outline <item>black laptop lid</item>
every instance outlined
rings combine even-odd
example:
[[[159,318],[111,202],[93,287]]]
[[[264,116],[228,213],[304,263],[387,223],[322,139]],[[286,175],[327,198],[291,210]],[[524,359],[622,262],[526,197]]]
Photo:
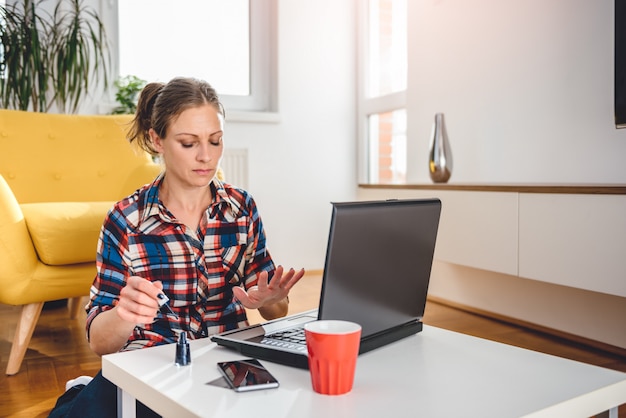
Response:
[[[442,202],[437,199],[420,199],[416,200],[403,200],[333,203],[333,213],[330,230],[318,316],[322,319],[341,319],[356,322],[362,325],[362,336],[365,337],[387,331],[399,325],[421,320],[424,313]]]

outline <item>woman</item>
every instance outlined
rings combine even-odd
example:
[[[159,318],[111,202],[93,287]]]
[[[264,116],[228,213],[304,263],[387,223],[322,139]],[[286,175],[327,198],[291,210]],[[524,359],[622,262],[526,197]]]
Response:
[[[166,84],[149,83],[142,92],[128,138],[154,156],[159,156],[166,168],[154,181],[113,206],[103,223],[97,250],[97,275],[92,286],[86,328],[91,348],[99,355],[175,342],[182,331],[191,339],[200,338],[248,324],[245,309],[257,309],[265,319],[273,319],[287,314],[289,290],[303,277],[304,270],[285,269],[275,266],[267,249],[263,225],[254,201],[247,192],[224,183],[216,177],[223,150],[224,110],[214,89],[206,82],[188,78],[176,78]],[[115,416],[115,386],[99,374],[85,386],[68,382],[68,391],[60,398],[50,416]],[[155,416],[152,411],[138,404],[138,415]],[[170,311],[160,307],[159,298],[169,299]]]

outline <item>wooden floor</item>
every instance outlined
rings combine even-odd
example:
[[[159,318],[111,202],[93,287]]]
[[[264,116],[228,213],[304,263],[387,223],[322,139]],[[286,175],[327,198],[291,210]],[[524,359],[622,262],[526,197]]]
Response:
[[[82,312],[76,320],[69,320],[67,308],[44,310],[41,316],[20,372],[10,378],[0,373],[0,417],[47,417],[57,398],[64,390],[65,382],[80,375],[94,375],[100,368],[100,358],[91,352],[85,340],[84,327],[85,316]],[[427,305],[424,323],[431,325],[559,356],[620,371],[626,372],[626,358],[547,335],[429,301]],[[318,304],[320,285],[320,275],[307,275],[291,292],[290,314],[313,308]],[[19,308],[0,304],[0,369],[5,370]],[[626,418],[626,404],[619,409],[619,417]],[[250,313],[252,323],[261,320],[256,313]]]

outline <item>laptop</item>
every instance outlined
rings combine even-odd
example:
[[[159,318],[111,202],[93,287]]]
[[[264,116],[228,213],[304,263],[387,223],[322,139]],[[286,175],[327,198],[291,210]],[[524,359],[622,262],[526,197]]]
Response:
[[[309,368],[303,329],[305,322],[330,319],[356,322],[363,327],[359,354],[367,352],[421,331],[441,209],[440,199],[409,199],[332,203],[331,222],[318,309],[292,315],[263,323],[221,333],[210,337],[219,345],[234,349],[246,356],[301,368]]]

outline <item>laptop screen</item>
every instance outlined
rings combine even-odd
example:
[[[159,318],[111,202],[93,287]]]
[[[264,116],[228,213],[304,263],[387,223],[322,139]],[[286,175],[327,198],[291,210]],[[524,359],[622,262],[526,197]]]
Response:
[[[421,320],[425,307],[441,207],[440,201],[436,199],[419,200],[399,200],[364,202],[333,203],[333,213],[326,256],[319,312],[319,319],[341,319],[356,322],[362,325],[362,335],[366,337],[412,321]]]

